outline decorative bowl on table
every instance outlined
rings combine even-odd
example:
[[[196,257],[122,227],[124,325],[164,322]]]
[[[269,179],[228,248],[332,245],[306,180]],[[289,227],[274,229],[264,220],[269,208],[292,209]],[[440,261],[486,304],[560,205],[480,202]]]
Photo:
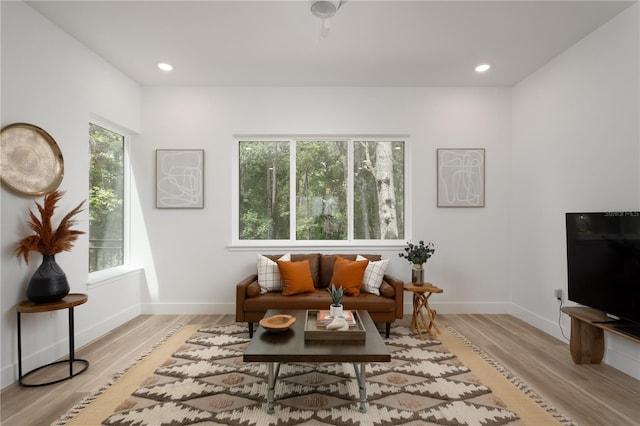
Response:
[[[280,314],[265,318],[261,319],[258,323],[269,332],[277,333],[286,331],[295,323],[296,319],[294,316],[284,314]]]

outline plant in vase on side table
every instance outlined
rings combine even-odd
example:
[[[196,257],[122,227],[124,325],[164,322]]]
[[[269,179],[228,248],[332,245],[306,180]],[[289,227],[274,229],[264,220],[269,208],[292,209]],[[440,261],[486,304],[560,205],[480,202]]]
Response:
[[[412,282],[405,285],[405,290],[411,292],[413,296],[413,309],[410,330],[416,332],[421,340],[425,338],[424,331],[432,338],[440,331],[436,323],[436,310],[431,308],[429,304],[429,298],[434,294],[443,292],[443,290],[433,284],[424,282],[424,268],[423,266],[435,251],[434,245],[431,241],[425,245],[424,241],[419,241],[418,245],[408,241],[406,246],[399,256],[405,258],[413,264],[412,275]]]
[[[426,244],[421,239],[417,245],[411,242],[407,242],[407,247],[405,247],[403,252],[399,253],[399,257],[406,258],[412,265],[412,283],[416,285],[421,285],[424,281],[424,265],[435,252],[434,244],[430,242]]]
[[[83,211],[84,200],[62,218],[57,228],[53,229],[51,221],[58,202],[65,192],[56,190],[46,195],[42,204],[35,202],[40,215],[40,219],[30,210],[27,225],[35,233],[21,239],[18,243],[15,252],[16,256],[23,259],[28,264],[30,251],[36,251],[42,254],[43,262],[33,275],[27,289],[27,298],[34,303],[44,303],[55,302],[62,299],[69,293],[70,289],[65,273],[55,261],[55,255],[64,251],[70,251],[78,237],[86,232],[71,228],[77,224],[76,215]]]

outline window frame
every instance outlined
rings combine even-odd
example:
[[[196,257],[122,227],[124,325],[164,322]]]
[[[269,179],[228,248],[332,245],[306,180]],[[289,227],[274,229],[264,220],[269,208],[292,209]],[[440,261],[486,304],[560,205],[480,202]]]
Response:
[[[87,122],[89,126],[92,124],[118,134],[123,137],[123,244],[123,263],[120,265],[88,273],[87,283],[89,286],[99,284],[103,282],[108,281],[115,277],[123,275],[132,271],[131,264],[131,182],[130,148],[131,133],[122,127],[104,119],[91,116]],[[87,271],[89,271],[89,259],[87,256]],[[90,238],[90,228],[87,233]],[[91,155],[90,150],[87,154]],[[87,172],[90,173],[90,167]]]
[[[229,249],[238,251],[271,248],[275,249],[284,248],[307,249],[337,249],[371,247],[385,247],[394,248],[406,246],[406,241],[410,241],[411,219],[411,192],[410,135],[404,134],[395,134],[311,135],[283,134],[273,135],[233,134],[232,163],[232,198],[231,205],[232,221]],[[264,142],[287,141],[291,144],[290,161],[290,174],[295,174],[296,158],[296,141],[333,141],[348,141],[348,175],[346,180],[348,187],[347,209],[349,222],[346,240],[299,240],[295,239],[296,221],[296,214],[290,214],[290,239],[274,240],[240,240],[239,235],[240,222],[239,213],[240,153],[239,146],[240,142]],[[354,168],[354,141],[365,141],[369,142],[386,141],[400,141],[404,141],[404,237],[400,239],[389,240],[379,239],[354,239],[353,217],[354,213],[354,178],[353,174]],[[290,211],[295,212],[296,196],[296,178],[290,185]]]

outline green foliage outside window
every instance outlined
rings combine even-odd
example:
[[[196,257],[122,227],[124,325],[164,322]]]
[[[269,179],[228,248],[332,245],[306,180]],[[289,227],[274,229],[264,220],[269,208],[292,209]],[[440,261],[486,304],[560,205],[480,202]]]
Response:
[[[324,141],[298,142],[296,146],[296,180],[297,184],[296,235],[296,240],[346,240],[348,227],[346,190],[347,168],[347,143],[343,141],[330,142]]]
[[[391,142],[385,141],[355,141],[354,148],[354,232],[355,239],[404,239],[404,141]],[[388,157],[381,162],[383,156]]]
[[[240,142],[240,178],[239,183],[240,239],[249,240],[274,240],[289,239],[289,212],[290,208],[289,197],[289,142]]]
[[[354,239],[404,239],[404,141],[317,140],[313,141],[241,141],[239,145],[239,240],[291,240],[305,241],[328,240],[342,241],[348,240],[351,226]],[[290,213],[290,187],[295,183],[295,211]],[[295,230],[290,231],[291,214],[295,217]],[[296,170],[289,170],[293,155]],[[349,216],[349,200],[351,196],[353,210]],[[350,155],[353,163],[352,175],[350,179]]]
[[[89,130],[90,159],[89,218],[89,240],[90,244],[89,263],[89,271],[94,272],[124,264],[124,136],[94,124],[90,123]]]

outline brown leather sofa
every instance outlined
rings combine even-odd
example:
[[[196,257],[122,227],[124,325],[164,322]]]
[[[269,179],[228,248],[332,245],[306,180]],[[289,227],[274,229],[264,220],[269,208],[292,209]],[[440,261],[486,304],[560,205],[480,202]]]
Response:
[[[316,292],[284,296],[279,292],[261,293],[257,273],[248,276],[236,285],[236,322],[248,322],[249,334],[253,336],[253,324],[262,319],[268,309],[316,309],[320,310],[328,309],[331,302],[330,294],[326,290],[330,285],[336,255],[316,254],[291,254],[291,261],[295,262],[309,259],[312,278]],[[386,323],[386,337],[389,337],[391,322],[403,318],[403,281],[385,274],[380,290],[380,296],[369,293],[362,292],[357,296],[344,296],[342,302],[344,309],[353,310],[367,310],[375,323]],[[381,259],[381,255],[361,255],[373,262]],[[339,255],[349,260],[356,260],[356,255]],[[272,260],[280,259],[281,255],[265,255]]]

